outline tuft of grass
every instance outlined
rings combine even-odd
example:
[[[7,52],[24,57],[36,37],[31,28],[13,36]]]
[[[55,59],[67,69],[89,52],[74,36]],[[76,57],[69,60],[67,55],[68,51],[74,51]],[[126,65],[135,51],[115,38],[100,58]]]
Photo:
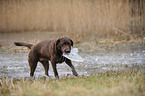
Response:
[[[123,71],[117,71],[112,74],[112,72],[109,72],[93,76],[93,75],[87,77],[69,78],[65,78],[65,77],[59,80],[39,80],[41,79],[34,80],[30,80],[23,78],[19,80],[4,78],[0,79],[0,95],[3,96],[9,95],[24,96],[69,96],[143,96],[145,92],[145,81],[144,83],[145,78],[144,73],[145,75],[145,70],[135,71],[129,70],[125,70]]]

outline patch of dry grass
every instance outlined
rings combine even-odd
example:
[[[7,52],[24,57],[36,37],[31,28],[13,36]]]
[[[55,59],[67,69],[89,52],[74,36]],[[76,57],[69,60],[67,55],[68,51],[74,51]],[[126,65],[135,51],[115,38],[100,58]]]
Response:
[[[93,75],[88,77],[70,78],[66,78],[59,80],[45,80],[41,79],[37,80],[27,80],[23,78],[24,79],[18,80],[10,79],[6,78],[0,79],[0,95],[3,96],[7,95],[26,96],[49,96],[47,95],[54,96],[98,96],[142,96],[145,94],[145,88],[144,83],[145,85],[144,79],[145,81],[144,73],[145,75],[145,70],[135,71],[130,70],[131,71],[127,70],[121,72],[119,71],[113,72],[115,74],[112,74],[112,72],[109,72],[102,74],[93,76]]]

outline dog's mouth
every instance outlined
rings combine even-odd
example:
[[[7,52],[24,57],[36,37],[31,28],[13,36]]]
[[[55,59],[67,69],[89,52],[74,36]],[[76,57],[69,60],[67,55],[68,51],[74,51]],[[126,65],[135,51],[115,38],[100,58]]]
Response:
[[[67,49],[63,49],[62,51],[63,53],[68,55],[71,51],[72,50]]]
[[[63,53],[64,55],[68,55],[72,52],[70,51],[64,51]]]
[[[65,55],[69,55],[71,53],[69,52],[64,52]]]
[[[69,55],[71,51],[65,51],[64,53],[68,55],[68,53]]]
[[[71,53],[63,53],[63,56],[69,58],[70,60],[70,57]]]

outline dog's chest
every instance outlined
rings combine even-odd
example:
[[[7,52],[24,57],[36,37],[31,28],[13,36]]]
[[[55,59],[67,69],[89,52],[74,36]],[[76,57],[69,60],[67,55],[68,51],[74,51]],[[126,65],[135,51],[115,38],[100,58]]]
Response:
[[[64,57],[62,56],[53,56],[51,59],[51,61],[56,63],[60,63],[64,62]]]

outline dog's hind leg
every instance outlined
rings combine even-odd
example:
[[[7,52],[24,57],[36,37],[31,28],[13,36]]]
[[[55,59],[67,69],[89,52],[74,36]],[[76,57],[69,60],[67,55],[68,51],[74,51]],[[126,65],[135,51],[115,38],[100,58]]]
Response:
[[[37,62],[39,61],[35,62],[37,61],[29,61],[30,71],[30,76],[33,77],[34,76],[34,72],[37,66]]]
[[[49,72],[48,74],[49,68],[49,64],[48,60],[46,61],[40,61],[42,64],[45,70],[45,76],[46,74],[49,78]]]
[[[34,76],[34,72],[37,66],[38,61],[38,57],[35,53],[34,55],[34,52],[30,51],[28,60],[30,68],[30,76],[33,77]]]

